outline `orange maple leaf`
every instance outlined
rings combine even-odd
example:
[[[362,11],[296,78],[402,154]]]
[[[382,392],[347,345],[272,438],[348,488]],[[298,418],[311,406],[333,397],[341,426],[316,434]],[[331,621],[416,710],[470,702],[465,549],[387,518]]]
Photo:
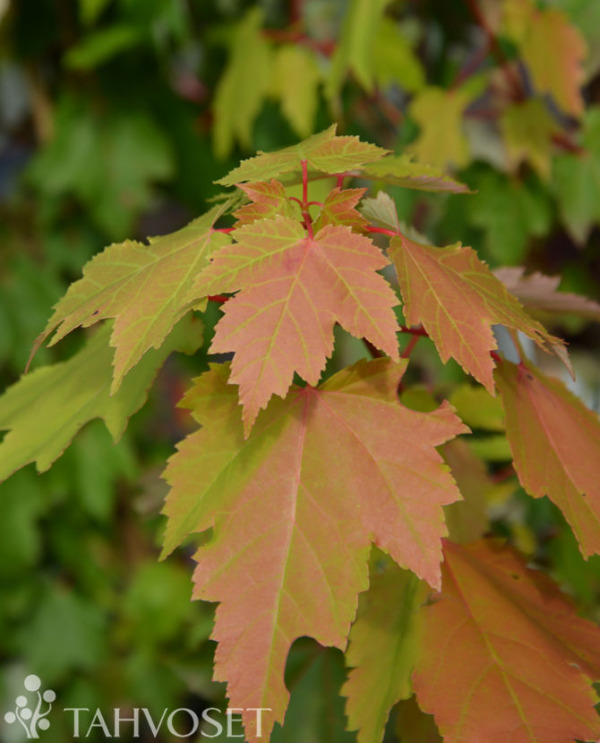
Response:
[[[590,410],[558,380],[547,377],[531,365],[524,363],[519,366],[504,361],[496,370],[496,379],[506,413],[506,430],[519,480],[527,492],[536,497],[548,495],[562,511],[573,530],[586,557],[600,551],[600,422],[597,415]]]
[[[527,569],[514,551],[481,541],[465,548],[445,541],[442,591],[422,612],[422,651],[413,680],[420,708],[434,715],[445,743],[530,743],[537,740],[570,743],[573,739],[596,740],[600,734],[600,719],[593,707],[599,701],[590,683],[600,678],[600,629],[590,622],[578,617],[573,606],[546,575]]]
[[[542,347],[549,346],[568,364],[568,359],[561,340],[549,334],[541,324],[529,316],[518,301],[492,273],[471,248],[458,245],[440,248],[419,244],[403,236],[393,237],[390,243],[390,255],[396,268],[405,305],[404,310],[407,322],[414,325],[422,323],[435,344],[441,359],[445,362],[451,357],[457,360],[466,372],[470,373],[493,394],[494,390],[493,370],[494,366],[490,353],[497,345],[491,328],[492,324],[501,324],[524,333]]]
[[[180,444],[164,475],[172,487],[164,510],[169,517],[164,548],[168,553],[190,533],[213,529],[213,537],[196,554],[195,598],[219,602],[213,639],[217,641],[215,679],[227,681],[230,704],[239,708],[271,707],[268,726],[282,720],[289,697],[283,678],[287,652],[296,638],[307,634],[322,644],[344,648],[359,595],[368,585],[367,569],[370,543],[375,542],[397,562],[437,586],[444,528],[442,506],[460,499],[459,491],[435,447],[466,430],[447,403],[429,414],[408,410],[397,401],[397,388],[407,363],[382,359],[359,363],[333,376],[321,388],[293,388],[285,400],[275,400],[259,417],[249,437],[244,439],[234,386],[228,385],[226,365],[219,365],[198,379],[184,402],[203,427]],[[253,712],[245,715],[247,740],[255,740]]]

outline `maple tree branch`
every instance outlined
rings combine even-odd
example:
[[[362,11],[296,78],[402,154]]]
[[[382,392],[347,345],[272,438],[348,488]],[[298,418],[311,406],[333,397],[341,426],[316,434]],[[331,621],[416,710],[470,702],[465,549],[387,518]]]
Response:
[[[429,337],[428,333],[423,326],[419,325],[419,326],[413,328],[406,326],[400,326],[400,332],[410,334],[414,336],[423,337]]]
[[[302,170],[302,200],[301,205],[305,226],[310,238],[313,238],[312,220],[309,209],[310,202],[308,200],[308,164],[306,159],[301,160]]]
[[[290,0],[290,26],[299,26],[302,21],[302,14],[303,4],[304,0]]]
[[[303,207],[306,208],[308,201],[308,164],[306,159],[301,160],[302,172],[302,199]]]
[[[400,357],[405,359],[410,357],[410,355],[422,336],[422,334],[414,334],[412,336],[400,355]]]
[[[479,4],[478,0],[465,0],[467,6],[474,20],[484,33],[486,37],[489,48],[497,59],[503,70],[513,89],[515,100],[523,100],[527,97],[524,84],[520,76],[511,65],[494,31],[489,25],[485,16]]]

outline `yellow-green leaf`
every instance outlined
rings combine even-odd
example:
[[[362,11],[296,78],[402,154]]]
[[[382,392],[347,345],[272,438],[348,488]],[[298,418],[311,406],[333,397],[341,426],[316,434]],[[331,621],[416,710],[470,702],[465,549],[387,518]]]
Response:
[[[451,164],[458,168],[466,166],[470,159],[468,142],[462,130],[462,121],[465,110],[473,98],[468,92],[459,90],[446,90],[436,87],[427,87],[417,94],[409,106],[409,113],[419,125],[421,130],[418,139],[406,148],[409,152],[414,153],[418,159],[442,167]]]
[[[274,62],[274,80],[273,93],[280,99],[282,110],[295,132],[301,137],[307,137],[312,133],[318,102],[318,88],[322,77],[313,52],[297,44],[287,44],[280,47],[276,54]]]
[[[263,13],[260,8],[254,8],[248,12],[245,18],[237,25],[231,44],[231,54],[226,70],[220,78],[217,86],[213,108],[214,112],[213,139],[217,157],[224,157],[228,155],[237,139],[243,147],[250,149],[252,142],[252,126],[271,87],[273,57],[270,43],[262,36]]]
[[[42,342],[56,329],[51,345],[79,326],[87,327],[103,319],[116,318],[110,344],[115,348],[113,392],[117,390],[127,372],[136,365],[150,348],[159,348],[173,327],[201,298],[194,288],[198,273],[208,264],[210,254],[230,241],[226,235],[212,231],[212,226],[222,211],[222,207],[215,207],[209,212],[177,232],[163,237],[151,238],[148,245],[133,241],[112,245],[96,256],[84,267],[83,277],[71,285],[58,305],[38,343]]]
[[[227,187],[248,181],[262,181],[295,171],[300,171],[302,161],[306,160],[311,167],[318,171],[335,174],[353,170],[375,161],[386,155],[388,151],[371,144],[363,142],[356,136],[336,136],[337,125],[334,124],[327,129],[295,145],[270,153],[260,153],[255,157],[242,161],[239,166],[217,182]]]
[[[67,361],[37,369],[24,376],[0,397],[0,430],[8,431],[0,445],[0,481],[28,463],[35,462],[40,472],[48,469],[70,443],[74,435],[88,422],[95,418],[103,418],[115,442],[126,428],[128,418],[144,404],[150,386],[158,370],[168,355],[176,349],[192,354],[202,343],[202,325],[199,320],[190,317],[182,319],[158,351],[150,351],[139,364],[126,375],[118,391],[110,395],[113,350],[108,346],[111,329],[109,322],[88,341],[84,348]]]
[[[558,130],[557,124],[542,101],[537,99],[530,99],[521,103],[515,103],[504,110],[499,122],[507,150],[509,166],[514,172],[522,162],[528,162],[538,173],[542,179],[548,180],[550,176],[552,147],[552,137]]]
[[[360,596],[357,617],[350,632],[346,661],[351,670],[341,693],[348,698],[346,708],[349,730],[358,730],[357,743],[381,743],[390,708],[400,700],[409,698],[412,693],[411,677],[419,654],[418,611],[425,602],[429,588],[413,574],[400,568],[387,558],[374,559],[369,590]],[[381,567],[376,563],[384,561]]]

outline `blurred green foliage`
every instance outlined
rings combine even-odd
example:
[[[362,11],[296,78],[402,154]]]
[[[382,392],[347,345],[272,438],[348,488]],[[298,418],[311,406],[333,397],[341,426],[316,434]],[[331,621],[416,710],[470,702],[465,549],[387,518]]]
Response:
[[[0,386],[7,387],[19,378],[52,307],[89,258],[109,242],[170,232],[203,210],[217,191],[212,182],[254,151],[285,146],[338,120],[341,132],[355,133],[398,152],[408,149],[456,168],[474,196],[428,195],[392,188],[401,218],[437,243],[470,242],[491,265],[517,265],[563,276],[563,287],[600,299],[599,5],[596,0],[559,0],[539,5],[560,7],[586,40],[583,117],[560,109],[552,90],[538,90],[523,65],[517,37],[502,26],[501,2],[379,0],[6,0],[0,6]],[[224,686],[211,682],[211,606],[189,602],[191,560],[182,555],[157,564],[164,485],[159,478],[162,464],[191,425],[184,413],[171,413],[189,378],[203,370],[217,309],[209,310],[204,348],[194,357],[169,361],[161,372],[148,406],[134,417],[125,436],[114,446],[102,422],[91,422],[51,470],[39,476],[30,465],[0,485],[0,709],[9,710],[26,674],[36,672],[58,693],[61,706],[173,708],[224,705]],[[596,560],[585,563],[556,509],[545,501],[534,502],[518,493],[496,505],[496,526],[557,576],[590,616],[599,617],[600,569]],[[274,733],[274,741],[350,741],[356,736],[342,731],[343,707],[338,692],[345,672],[339,654],[300,640],[289,657],[288,682],[293,691],[288,724]],[[518,158],[508,156],[499,121],[516,96],[509,88],[516,75],[526,96],[543,103],[556,130],[538,150],[534,122],[512,128],[526,133],[517,143]],[[584,392],[599,406],[598,327],[559,319],[557,327],[591,363],[581,367]],[[414,355],[424,381],[462,377],[456,365],[441,366],[425,340]],[[506,440],[487,436],[473,443],[502,481]],[[70,357],[81,346],[81,337],[38,352],[34,366]],[[44,739],[49,743],[67,741],[66,721],[56,717]],[[345,364],[361,351],[339,332],[337,352]],[[5,727],[2,740],[19,740],[18,731]]]

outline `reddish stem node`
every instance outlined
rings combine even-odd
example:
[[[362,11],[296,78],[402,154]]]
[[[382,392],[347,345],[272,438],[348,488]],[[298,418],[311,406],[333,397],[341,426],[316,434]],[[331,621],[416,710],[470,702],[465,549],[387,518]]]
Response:
[[[227,302],[230,298],[229,296],[225,295],[209,295],[208,298],[209,301],[213,301],[219,303],[223,303]]]
[[[414,336],[421,337],[428,337],[428,332],[421,326],[413,327],[413,328],[406,326],[400,326],[400,332],[410,334]]]

